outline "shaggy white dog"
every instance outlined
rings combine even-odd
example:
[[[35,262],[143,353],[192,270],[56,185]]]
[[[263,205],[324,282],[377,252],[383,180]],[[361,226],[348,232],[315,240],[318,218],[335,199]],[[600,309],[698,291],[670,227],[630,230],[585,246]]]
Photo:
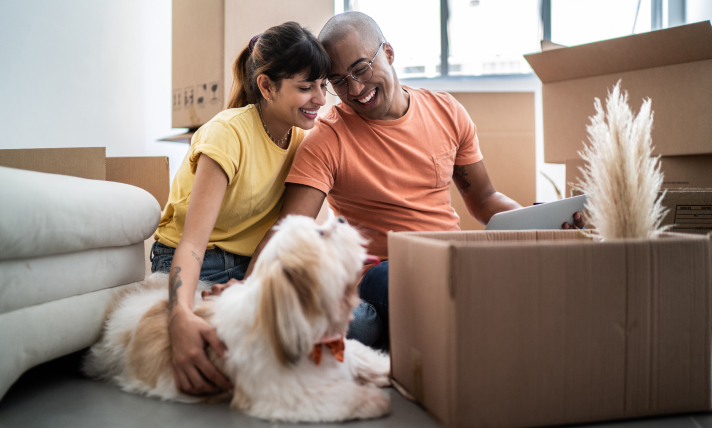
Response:
[[[235,386],[231,406],[253,416],[266,419],[295,422],[320,422],[379,417],[390,413],[390,402],[385,392],[378,388],[389,384],[390,361],[388,357],[352,340],[343,341],[353,309],[358,305],[357,286],[358,276],[367,257],[363,237],[342,218],[333,218],[320,227],[308,217],[290,216],[277,226],[278,230],[263,251],[252,274],[245,282],[226,289],[221,296],[203,301],[196,292],[195,312],[215,326],[218,335],[228,348],[227,358],[223,360],[209,347],[210,358]],[[124,390],[168,400],[195,402],[206,398],[185,395],[177,389],[171,362],[171,349],[168,331],[168,275],[154,273],[144,281],[122,293],[109,310],[102,338],[91,349],[83,369],[90,376],[115,382]]]

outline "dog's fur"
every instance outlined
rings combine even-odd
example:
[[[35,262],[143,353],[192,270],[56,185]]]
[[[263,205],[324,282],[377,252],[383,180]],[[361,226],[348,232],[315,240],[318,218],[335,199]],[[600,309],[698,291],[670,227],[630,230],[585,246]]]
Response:
[[[341,218],[331,219],[321,227],[308,217],[290,216],[282,222],[261,255],[253,273],[245,282],[226,289],[220,297],[203,301],[196,292],[195,312],[214,326],[219,337],[228,347],[227,359],[222,360],[208,347],[210,358],[235,386],[231,406],[250,415],[265,419],[296,422],[321,422],[380,417],[390,412],[390,402],[385,392],[377,387],[389,385],[389,357],[352,340],[346,340],[344,361],[340,362],[325,349],[320,364],[315,364],[308,356],[321,338],[345,334],[354,308],[358,305],[357,280],[366,256],[363,238]],[[92,377],[113,381],[126,391],[172,400],[190,402],[204,399],[183,394],[177,389],[171,362],[171,347],[168,329],[167,274],[154,274],[118,297],[109,310],[102,338],[92,347],[84,365],[84,371]]]

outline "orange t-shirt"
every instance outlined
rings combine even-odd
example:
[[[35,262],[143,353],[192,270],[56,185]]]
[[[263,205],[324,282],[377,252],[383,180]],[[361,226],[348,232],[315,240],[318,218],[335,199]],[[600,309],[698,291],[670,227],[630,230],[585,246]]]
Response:
[[[334,106],[322,117],[318,119],[314,129],[308,133],[298,150],[286,182],[307,185],[323,191],[336,215],[342,215],[369,239],[368,253],[387,259],[387,231],[448,231],[459,230],[459,218],[450,204],[449,184],[452,178],[454,165],[472,164],[482,159],[474,125],[463,107],[449,94],[404,87],[411,96],[407,114],[396,120],[389,121],[364,119],[343,103]]]

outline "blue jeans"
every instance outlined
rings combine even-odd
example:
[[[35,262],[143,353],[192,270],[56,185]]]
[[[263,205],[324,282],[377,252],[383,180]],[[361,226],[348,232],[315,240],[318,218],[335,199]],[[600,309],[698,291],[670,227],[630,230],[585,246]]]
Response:
[[[377,266],[372,267],[364,276],[359,286],[359,296],[362,300],[361,304],[354,310],[354,318],[349,325],[347,338],[355,339],[368,346],[376,348],[388,348],[389,342],[388,317],[388,261],[383,261]]]
[[[231,277],[239,280],[243,279],[252,257],[233,254],[216,247],[205,251],[199,279],[211,283],[226,283]],[[160,243],[156,241],[152,246],[150,259],[152,263],[151,271],[169,273],[174,255],[176,249]]]

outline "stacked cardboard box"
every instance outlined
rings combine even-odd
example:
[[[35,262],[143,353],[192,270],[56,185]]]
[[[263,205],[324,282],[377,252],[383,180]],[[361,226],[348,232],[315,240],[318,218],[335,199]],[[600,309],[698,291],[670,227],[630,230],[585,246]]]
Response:
[[[644,99],[651,98],[654,112],[654,123],[652,137],[655,155],[660,155],[667,193],[664,203],[670,212],[662,223],[682,232],[707,232],[712,230],[712,151],[712,122],[709,118],[709,112],[712,107],[712,25],[708,21],[688,25],[568,48],[560,48],[525,56],[543,84],[544,156],[547,163],[566,163],[566,195],[571,196],[572,186],[576,186],[580,177],[579,167],[583,165],[578,153],[588,141],[586,127],[594,113],[594,98],[605,100],[608,91],[621,79],[621,88],[628,92],[630,103],[634,111],[638,111]],[[691,211],[697,213],[690,218],[686,213]]]
[[[489,177],[496,190],[513,199],[523,206],[531,206],[536,200],[535,129],[535,101],[533,92],[522,92],[456,93],[451,94],[461,103],[476,126],[477,135]],[[471,216],[456,186],[452,182],[450,189],[452,207],[460,217],[460,230],[483,230],[484,226]]]
[[[317,34],[326,22],[334,13],[334,0],[304,0],[297,2],[287,2],[276,0],[263,0],[258,4],[236,0],[173,0],[173,22],[172,75],[173,89],[172,106],[173,110],[172,123],[173,128],[198,128],[225,108],[232,82],[232,64],[239,53],[253,37],[270,27],[288,21],[295,21]]]
[[[712,243],[707,236],[669,233],[659,239],[594,242],[580,231],[415,232],[389,234],[389,286],[392,375],[397,388],[414,397],[443,425],[457,427],[530,427],[710,410],[710,366],[712,283]]]
[[[663,206],[667,209],[667,215],[663,218],[662,225],[670,227],[672,231],[703,234],[712,232],[712,155],[699,155],[697,156],[668,156],[660,158],[661,171],[664,175],[663,190],[660,194]],[[566,195],[574,196],[581,193],[579,185],[585,163],[582,159],[566,159]]]

